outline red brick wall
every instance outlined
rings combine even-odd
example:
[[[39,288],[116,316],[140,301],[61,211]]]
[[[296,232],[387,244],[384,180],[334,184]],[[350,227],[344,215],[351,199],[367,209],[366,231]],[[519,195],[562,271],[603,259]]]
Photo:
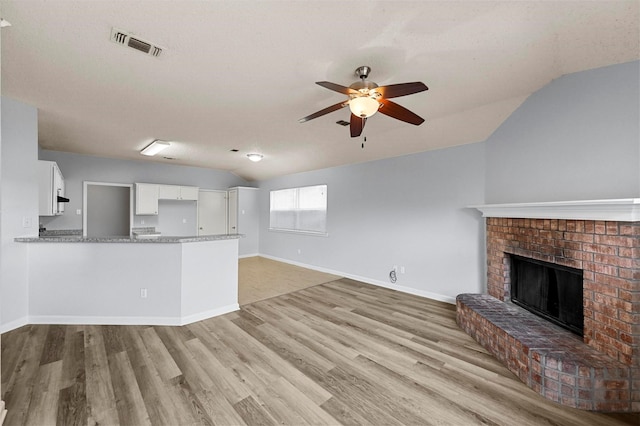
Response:
[[[620,222],[576,220],[487,218],[487,243],[488,293],[501,300],[510,300],[509,263],[508,254],[515,254],[583,270],[584,336],[584,341],[594,348],[627,365],[632,366],[634,370],[636,400],[640,400],[640,222]]]

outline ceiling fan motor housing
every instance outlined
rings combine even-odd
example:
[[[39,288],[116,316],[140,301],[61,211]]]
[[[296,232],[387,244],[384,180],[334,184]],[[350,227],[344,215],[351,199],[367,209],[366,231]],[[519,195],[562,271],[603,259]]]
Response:
[[[348,87],[355,90],[356,90],[362,93],[367,93],[371,90],[376,88],[379,87],[376,83],[369,81],[362,80],[360,81],[354,82],[353,84]]]

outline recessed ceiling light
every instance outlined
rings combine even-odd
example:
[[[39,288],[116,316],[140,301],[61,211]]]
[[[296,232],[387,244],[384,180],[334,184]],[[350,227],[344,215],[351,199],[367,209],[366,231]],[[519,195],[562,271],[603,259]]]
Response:
[[[149,156],[153,156],[157,154],[161,151],[169,147],[170,143],[165,141],[155,140],[154,141],[139,152],[143,155]]]
[[[263,155],[258,153],[250,153],[246,155],[251,161],[256,162],[257,162],[263,159]]]

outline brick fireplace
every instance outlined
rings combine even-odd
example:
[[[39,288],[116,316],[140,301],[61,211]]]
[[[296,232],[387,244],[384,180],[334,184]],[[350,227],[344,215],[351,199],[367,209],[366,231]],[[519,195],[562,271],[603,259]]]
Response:
[[[640,411],[640,221],[636,218],[638,199],[632,202],[632,214],[621,220],[522,218],[504,217],[515,212],[508,210],[499,212],[502,217],[486,217],[487,273],[487,295],[458,295],[457,317],[459,325],[499,359],[526,384],[544,396],[561,404],[589,410],[617,412]],[[584,335],[581,339],[510,303],[510,255],[516,255],[583,270],[583,291]],[[563,217],[571,214],[564,211],[559,216]],[[576,216],[590,216],[583,212]],[[534,210],[535,215],[544,215]]]

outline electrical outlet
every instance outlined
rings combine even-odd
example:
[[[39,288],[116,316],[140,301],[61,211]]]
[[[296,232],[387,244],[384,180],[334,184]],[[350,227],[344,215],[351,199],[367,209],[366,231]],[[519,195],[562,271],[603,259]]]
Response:
[[[31,218],[27,216],[25,216],[24,218],[23,216],[22,224],[23,228],[30,228],[32,224]]]
[[[297,251],[299,255],[300,255],[302,251],[300,250],[302,249],[298,249]]]
[[[143,298],[147,298],[147,289],[145,288],[141,288],[140,291],[140,297]]]
[[[143,218],[140,222],[141,225],[144,225],[145,224],[145,220]]]
[[[82,214],[82,210],[80,209],[76,209],[76,215],[80,215]]]
[[[185,218],[183,218],[182,221],[183,224],[186,224],[187,223],[187,219]]]
[[[404,266],[400,266],[400,272],[401,274],[405,274],[405,268]]]

